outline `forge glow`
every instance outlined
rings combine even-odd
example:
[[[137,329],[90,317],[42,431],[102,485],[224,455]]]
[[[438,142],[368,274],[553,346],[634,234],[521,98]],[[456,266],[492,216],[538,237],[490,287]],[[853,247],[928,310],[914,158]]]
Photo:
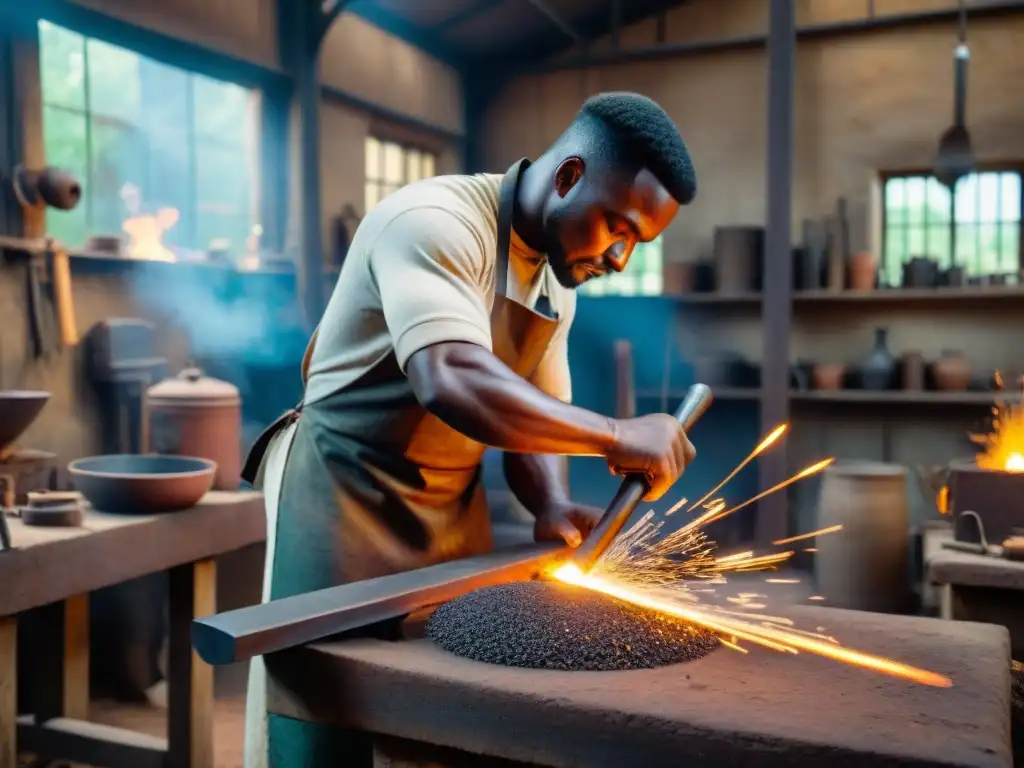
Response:
[[[988,434],[972,437],[973,441],[982,447],[976,458],[978,468],[994,471],[1013,473],[1024,473],[1024,404],[1013,404],[1005,402],[998,402],[993,409],[994,415],[992,429]],[[1024,376],[1020,383],[1020,392],[1024,395]]]
[[[741,643],[756,645],[779,652],[793,654],[805,652],[928,686],[949,688],[953,683],[945,676],[844,647],[820,627],[814,632],[798,629],[790,619],[754,613],[767,607],[765,594],[745,593],[727,599],[732,605],[723,607],[701,602],[701,594],[714,593],[713,585],[725,583],[725,574],[775,569],[795,554],[793,550],[757,555],[752,550],[719,556],[712,555],[716,545],[703,532],[707,525],[744,508],[762,498],[827,468],[834,459],[821,460],[773,487],[731,508],[723,498],[711,498],[746,465],[778,441],[786,431],[786,424],[775,429],[725,478],[686,511],[703,510],[696,518],[664,537],[659,534],[664,521],[655,521],[653,509],[617,539],[589,573],[584,573],[574,564],[563,565],[549,574],[555,579],[686,621],[715,633],[723,646],[747,654]],[[841,524],[772,542],[778,546],[841,532]],[[766,579],[764,584],[797,583],[797,579]],[[676,513],[686,502],[685,498],[673,506],[665,515]],[[803,551],[816,552],[812,546]]]

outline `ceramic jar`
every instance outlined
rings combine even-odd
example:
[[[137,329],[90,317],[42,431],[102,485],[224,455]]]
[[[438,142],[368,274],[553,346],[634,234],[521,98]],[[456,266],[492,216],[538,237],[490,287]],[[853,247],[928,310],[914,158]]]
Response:
[[[230,383],[204,376],[201,370],[189,367],[176,376],[150,387],[146,394],[146,407],[149,419],[150,450],[160,454],[205,458],[218,464],[214,486],[215,490],[233,491],[239,488],[241,469],[241,400],[239,390]]]
[[[937,388],[944,391],[964,391],[969,387],[971,379],[971,369],[970,364],[964,353],[959,350],[944,350],[938,360],[933,363],[932,368]]]

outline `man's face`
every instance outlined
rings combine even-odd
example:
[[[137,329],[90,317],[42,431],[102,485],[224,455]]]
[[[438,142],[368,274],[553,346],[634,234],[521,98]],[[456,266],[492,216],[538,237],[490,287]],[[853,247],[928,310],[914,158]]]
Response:
[[[648,170],[642,169],[634,174],[587,172],[581,159],[571,158],[562,163],[557,170],[545,220],[545,252],[556,279],[566,288],[575,288],[592,278],[625,270],[636,243],[653,241],[672,220],[680,206]]]

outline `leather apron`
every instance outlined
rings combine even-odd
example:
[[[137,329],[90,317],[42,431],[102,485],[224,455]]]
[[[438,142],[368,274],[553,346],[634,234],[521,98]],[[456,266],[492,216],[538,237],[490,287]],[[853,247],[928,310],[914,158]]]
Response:
[[[267,515],[267,545],[263,602],[346,583],[419,568],[488,551],[492,546],[490,522],[481,476],[481,460],[486,447],[451,428],[421,407],[392,353],[358,380],[328,397],[290,411],[262,435],[250,455],[245,474],[263,488]],[[246,714],[245,768],[316,768],[320,765],[370,766],[371,748],[366,737],[266,713],[266,667],[262,657],[251,662]],[[529,379],[547,350],[558,321],[506,297],[513,212],[519,178],[529,162],[523,159],[512,166],[502,180],[499,197],[494,301],[490,319],[493,353],[519,375]],[[550,271],[544,271],[538,307],[548,303]],[[305,379],[316,335],[315,331],[302,364]]]

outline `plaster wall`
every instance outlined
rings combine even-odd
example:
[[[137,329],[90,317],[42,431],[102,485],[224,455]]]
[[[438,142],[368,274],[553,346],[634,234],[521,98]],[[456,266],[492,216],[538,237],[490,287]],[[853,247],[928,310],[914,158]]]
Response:
[[[326,38],[320,63],[323,83],[403,115],[458,134],[463,121],[459,77],[452,69],[349,13],[340,16]],[[23,272],[7,265],[0,272],[0,388],[42,388],[55,394],[37,422],[22,439],[23,444],[59,453],[60,463],[99,451],[96,403],[83,384],[82,351],[68,350],[43,360],[30,359]],[[108,16],[274,69],[278,68],[275,0],[81,0],[81,5]],[[449,142],[383,121],[365,111],[326,98],[321,104],[322,200],[325,246],[329,247],[329,220],[348,202],[363,212],[364,138],[370,133],[387,133],[438,152],[440,172],[458,171],[461,161],[457,148]],[[204,302],[216,310],[212,290],[203,293],[203,280],[194,274],[175,276],[169,273],[159,298],[147,287],[144,291],[129,273],[75,275],[74,290],[78,326],[83,332],[107,316],[140,316],[158,320],[166,329],[162,343],[174,371],[181,367],[188,357],[190,323],[168,324],[168,306],[178,294],[181,304]],[[280,365],[292,370],[302,354],[282,347]],[[282,395],[280,408],[290,407],[296,394],[290,390]],[[236,352],[229,340],[219,352],[225,358]],[[283,284],[274,296],[294,290],[293,285]],[[236,371],[237,384],[246,387],[245,374]],[[241,325],[249,324],[236,308],[234,316]],[[233,316],[221,311],[221,320]]]
[[[879,171],[930,167],[939,137],[951,121],[955,27],[952,22],[799,42],[796,62],[795,149],[792,236],[798,242],[802,219],[831,214],[840,195],[851,201],[853,248],[878,248]],[[700,185],[697,199],[665,233],[666,260],[689,261],[710,256],[714,227],[726,224],[764,224],[766,196],[767,60],[764,50],[742,50],[525,77],[512,82],[497,97],[486,116],[484,146],[488,169],[503,169],[518,156],[538,154],[565,128],[584,99],[604,90],[635,90],[655,98],[677,122],[693,156]],[[976,308],[796,307],[788,350],[768,350],[797,359],[855,364],[869,351],[874,327],[889,327],[892,352],[919,350],[932,359],[944,348],[965,349],[977,370],[1022,371],[1024,350],[1019,331],[1024,308],[1000,306]],[[788,457],[794,471],[824,455],[883,459],[913,465],[937,464],[972,451],[965,434],[985,416],[984,409],[887,409],[794,405]],[[966,113],[976,152],[982,161],[1024,161],[1024,60],[1017,53],[1024,38],[1024,15],[968,22],[972,52]],[[760,34],[767,30],[767,0],[691,0],[666,14],[664,29],[666,43],[690,43]],[[686,358],[701,348],[727,348],[759,361],[764,356],[759,312],[711,305],[676,313],[676,354]],[[579,359],[579,343],[574,343],[574,381],[585,381],[585,371],[608,365],[615,335],[631,337],[638,356],[637,371],[662,367],[662,354],[644,341],[665,318],[636,299],[631,315],[648,317],[649,326],[608,328],[601,344],[587,331],[587,360]],[[867,8],[863,0],[797,0],[799,26],[863,18]],[[874,0],[877,15],[955,8],[953,0]],[[816,487],[812,481],[793,491],[798,530],[813,526]],[[620,47],[655,45],[658,23],[653,19],[622,30]],[[932,513],[912,478],[910,491],[915,521]],[[754,437],[716,420],[716,432],[727,430],[745,443]],[[714,412],[746,410],[744,403],[720,402]],[[593,45],[594,52],[612,49],[610,39]],[[611,412],[611,394],[599,406]]]

